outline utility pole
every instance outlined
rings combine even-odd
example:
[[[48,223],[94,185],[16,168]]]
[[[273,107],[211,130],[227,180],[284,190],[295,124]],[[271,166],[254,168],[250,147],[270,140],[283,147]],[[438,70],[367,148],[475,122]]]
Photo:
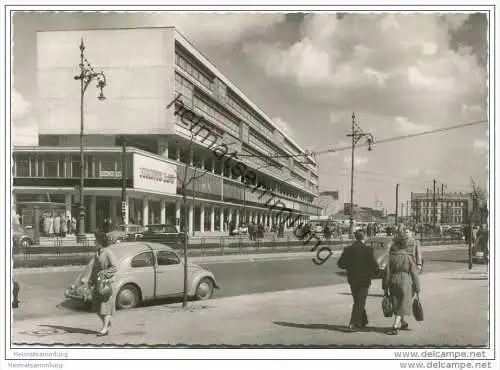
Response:
[[[426,209],[426,222],[427,220],[427,216],[429,209],[429,205],[428,207],[429,201],[429,188],[427,188],[426,191],[426,201],[425,205]]]
[[[366,133],[362,131],[360,127],[356,124],[355,119],[355,114],[353,111],[352,117],[352,121],[351,134],[346,135],[352,138],[351,159],[351,190],[350,199],[349,232],[349,238],[353,238],[353,221],[354,213],[353,215],[354,207],[354,162],[355,146],[361,138],[365,137],[367,139],[368,147],[368,151],[372,151],[371,146],[374,141],[373,135],[370,133]]]
[[[409,207],[409,202],[407,199],[406,204],[406,217],[408,218],[410,214]]]
[[[436,226],[436,181],[434,178],[433,183],[433,223],[434,229]]]
[[[396,205],[395,209],[396,215],[395,214],[396,218],[395,222],[396,228],[398,225],[398,210],[399,198],[398,200],[399,194],[399,184],[397,184],[396,187]]]
[[[121,205],[122,203],[122,217],[123,225],[128,225],[128,220],[127,214],[128,206],[126,196],[127,177],[126,176],[126,141],[124,136],[121,137],[122,151],[121,176],[122,180]]]

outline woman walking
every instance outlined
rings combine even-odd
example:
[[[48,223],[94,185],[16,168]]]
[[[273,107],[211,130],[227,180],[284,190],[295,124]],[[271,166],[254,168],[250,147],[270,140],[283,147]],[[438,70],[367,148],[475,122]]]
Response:
[[[383,281],[383,287],[386,295],[390,296],[392,302],[394,318],[393,328],[386,333],[390,335],[397,335],[399,329],[403,330],[407,330],[409,325],[405,320],[405,316],[412,314],[412,309],[413,295],[420,292],[419,271],[414,259],[408,251],[408,236],[403,233],[398,233],[394,239],[394,245],[390,253]]]
[[[92,299],[93,307],[102,321],[102,328],[96,336],[104,336],[108,334],[111,323],[111,319],[115,313],[115,302],[116,292],[112,289],[100,289],[100,287],[107,285],[112,287],[113,279],[116,272],[117,261],[113,254],[107,249],[108,243],[105,233],[101,232],[96,232],[95,237],[97,250],[93,262],[92,270],[90,269],[89,285],[93,287]]]

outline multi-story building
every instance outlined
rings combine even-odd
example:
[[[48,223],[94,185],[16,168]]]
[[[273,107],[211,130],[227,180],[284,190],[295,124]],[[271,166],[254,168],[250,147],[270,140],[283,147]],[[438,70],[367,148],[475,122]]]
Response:
[[[86,231],[94,231],[108,217],[114,225],[121,222],[122,180],[126,183],[127,221],[139,224],[165,223],[179,226],[184,219],[181,186],[186,166],[191,180],[187,188],[189,231],[220,231],[233,219],[238,224],[254,221],[272,225],[285,216],[279,207],[269,210],[269,196],[272,192],[273,202],[280,202],[297,217],[307,219],[309,215],[317,215],[319,207],[312,202],[317,198],[319,180],[316,160],[302,149],[173,27],[156,28],[80,30],[39,32],[37,36],[38,112],[38,146],[13,148],[13,203],[17,213],[29,212],[31,205],[39,201],[61,212],[78,217],[78,187],[80,180],[80,82],[73,79],[79,72],[81,39],[85,41],[85,54],[96,70],[106,74],[105,101],[96,100],[97,91],[92,83],[85,94],[84,115],[84,204],[87,211]],[[258,182],[266,185],[266,189],[250,189],[245,179],[214,152],[202,135],[196,135],[186,125],[186,117],[208,129],[218,142],[231,152],[233,163],[243,164],[256,173]],[[127,143],[125,154],[119,144],[123,137]],[[121,172],[123,157],[125,162],[125,173]],[[179,109],[190,114],[179,115]]]
[[[339,198],[339,191],[324,191],[320,193],[317,202],[322,208],[321,216],[332,216],[338,212],[342,208],[342,204]]]
[[[424,193],[411,193],[411,213],[414,220],[419,223],[434,224],[434,219],[436,224],[461,224],[469,222],[469,215],[472,209],[472,193],[455,193],[436,194],[435,198],[435,202],[432,194]]]

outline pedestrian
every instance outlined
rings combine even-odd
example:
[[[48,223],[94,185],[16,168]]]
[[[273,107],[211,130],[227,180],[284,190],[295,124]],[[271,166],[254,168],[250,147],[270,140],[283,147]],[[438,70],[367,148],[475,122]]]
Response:
[[[77,229],[76,231],[77,225],[76,218],[73,216],[72,215],[71,222],[71,230],[74,235],[76,235],[76,233]]]
[[[407,251],[413,258],[417,266],[419,272],[421,272],[423,267],[423,259],[422,255],[420,242],[416,239],[410,229],[406,228],[407,229],[401,229],[399,233],[395,236],[393,244],[390,249],[397,250],[396,241],[401,239],[401,235],[403,234],[406,245]]]
[[[61,234],[63,238],[67,236],[66,235],[68,232],[68,225],[66,217],[66,215],[62,214],[61,219]]]
[[[61,219],[59,214],[56,214],[54,218],[54,232],[56,237],[60,237],[61,235]]]
[[[374,257],[373,249],[364,243],[364,234],[362,230],[358,230],[354,233],[355,241],[351,246],[345,247],[337,263],[338,267],[347,271],[347,279],[350,286],[353,302],[351,317],[349,323],[348,330],[352,332],[359,331],[368,325],[368,320],[365,307],[371,280],[378,268],[378,265]]]
[[[409,253],[408,248],[409,243],[407,234],[403,233],[399,233],[394,240],[394,247],[390,253],[383,280],[383,287],[385,294],[389,296],[392,303],[394,318],[393,327],[386,333],[390,335],[397,335],[399,330],[408,330],[409,324],[405,320],[405,316],[411,315],[412,309],[413,295],[420,292],[419,272],[413,256]]]
[[[97,335],[104,336],[108,334],[111,323],[111,319],[115,313],[115,307],[116,291],[114,291],[113,280],[116,270],[117,262],[115,256],[108,250],[108,240],[104,232],[100,231],[95,233],[96,247],[96,251],[88,277],[84,278],[92,289],[92,300],[93,306],[102,322],[102,328]],[[98,285],[102,280],[106,280],[113,287],[111,294],[103,296],[99,292]]]

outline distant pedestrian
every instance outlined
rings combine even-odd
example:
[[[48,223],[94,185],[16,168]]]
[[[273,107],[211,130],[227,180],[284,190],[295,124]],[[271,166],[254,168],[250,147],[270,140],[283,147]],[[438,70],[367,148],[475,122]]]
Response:
[[[390,335],[398,335],[398,329],[407,330],[409,326],[404,317],[412,314],[412,299],[414,294],[418,294],[420,290],[419,272],[414,259],[407,249],[408,245],[408,236],[403,233],[399,233],[394,241],[394,247],[390,253],[383,280],[383,288],[386,294],[390,296],[392,303],[394,318],[393,327],[386,333]]]
[[[368,325],[368,319],[365,308],[367,298],[371,280],[378,268],[378,265],[374,257],[373,249],[363,242],[364,236],[363,231],[359,230],[354,233],[356,241],[351,246],[345,247],[337,263],[339,268],[347,270],[347,277],[353,299],[353,305],[348,330],[353,332],[361,330]]]
[[[61,235],[62,237],[66,237],[66,235],[68,232],[68,224],[66,216],[63,214],[61,217]]]

